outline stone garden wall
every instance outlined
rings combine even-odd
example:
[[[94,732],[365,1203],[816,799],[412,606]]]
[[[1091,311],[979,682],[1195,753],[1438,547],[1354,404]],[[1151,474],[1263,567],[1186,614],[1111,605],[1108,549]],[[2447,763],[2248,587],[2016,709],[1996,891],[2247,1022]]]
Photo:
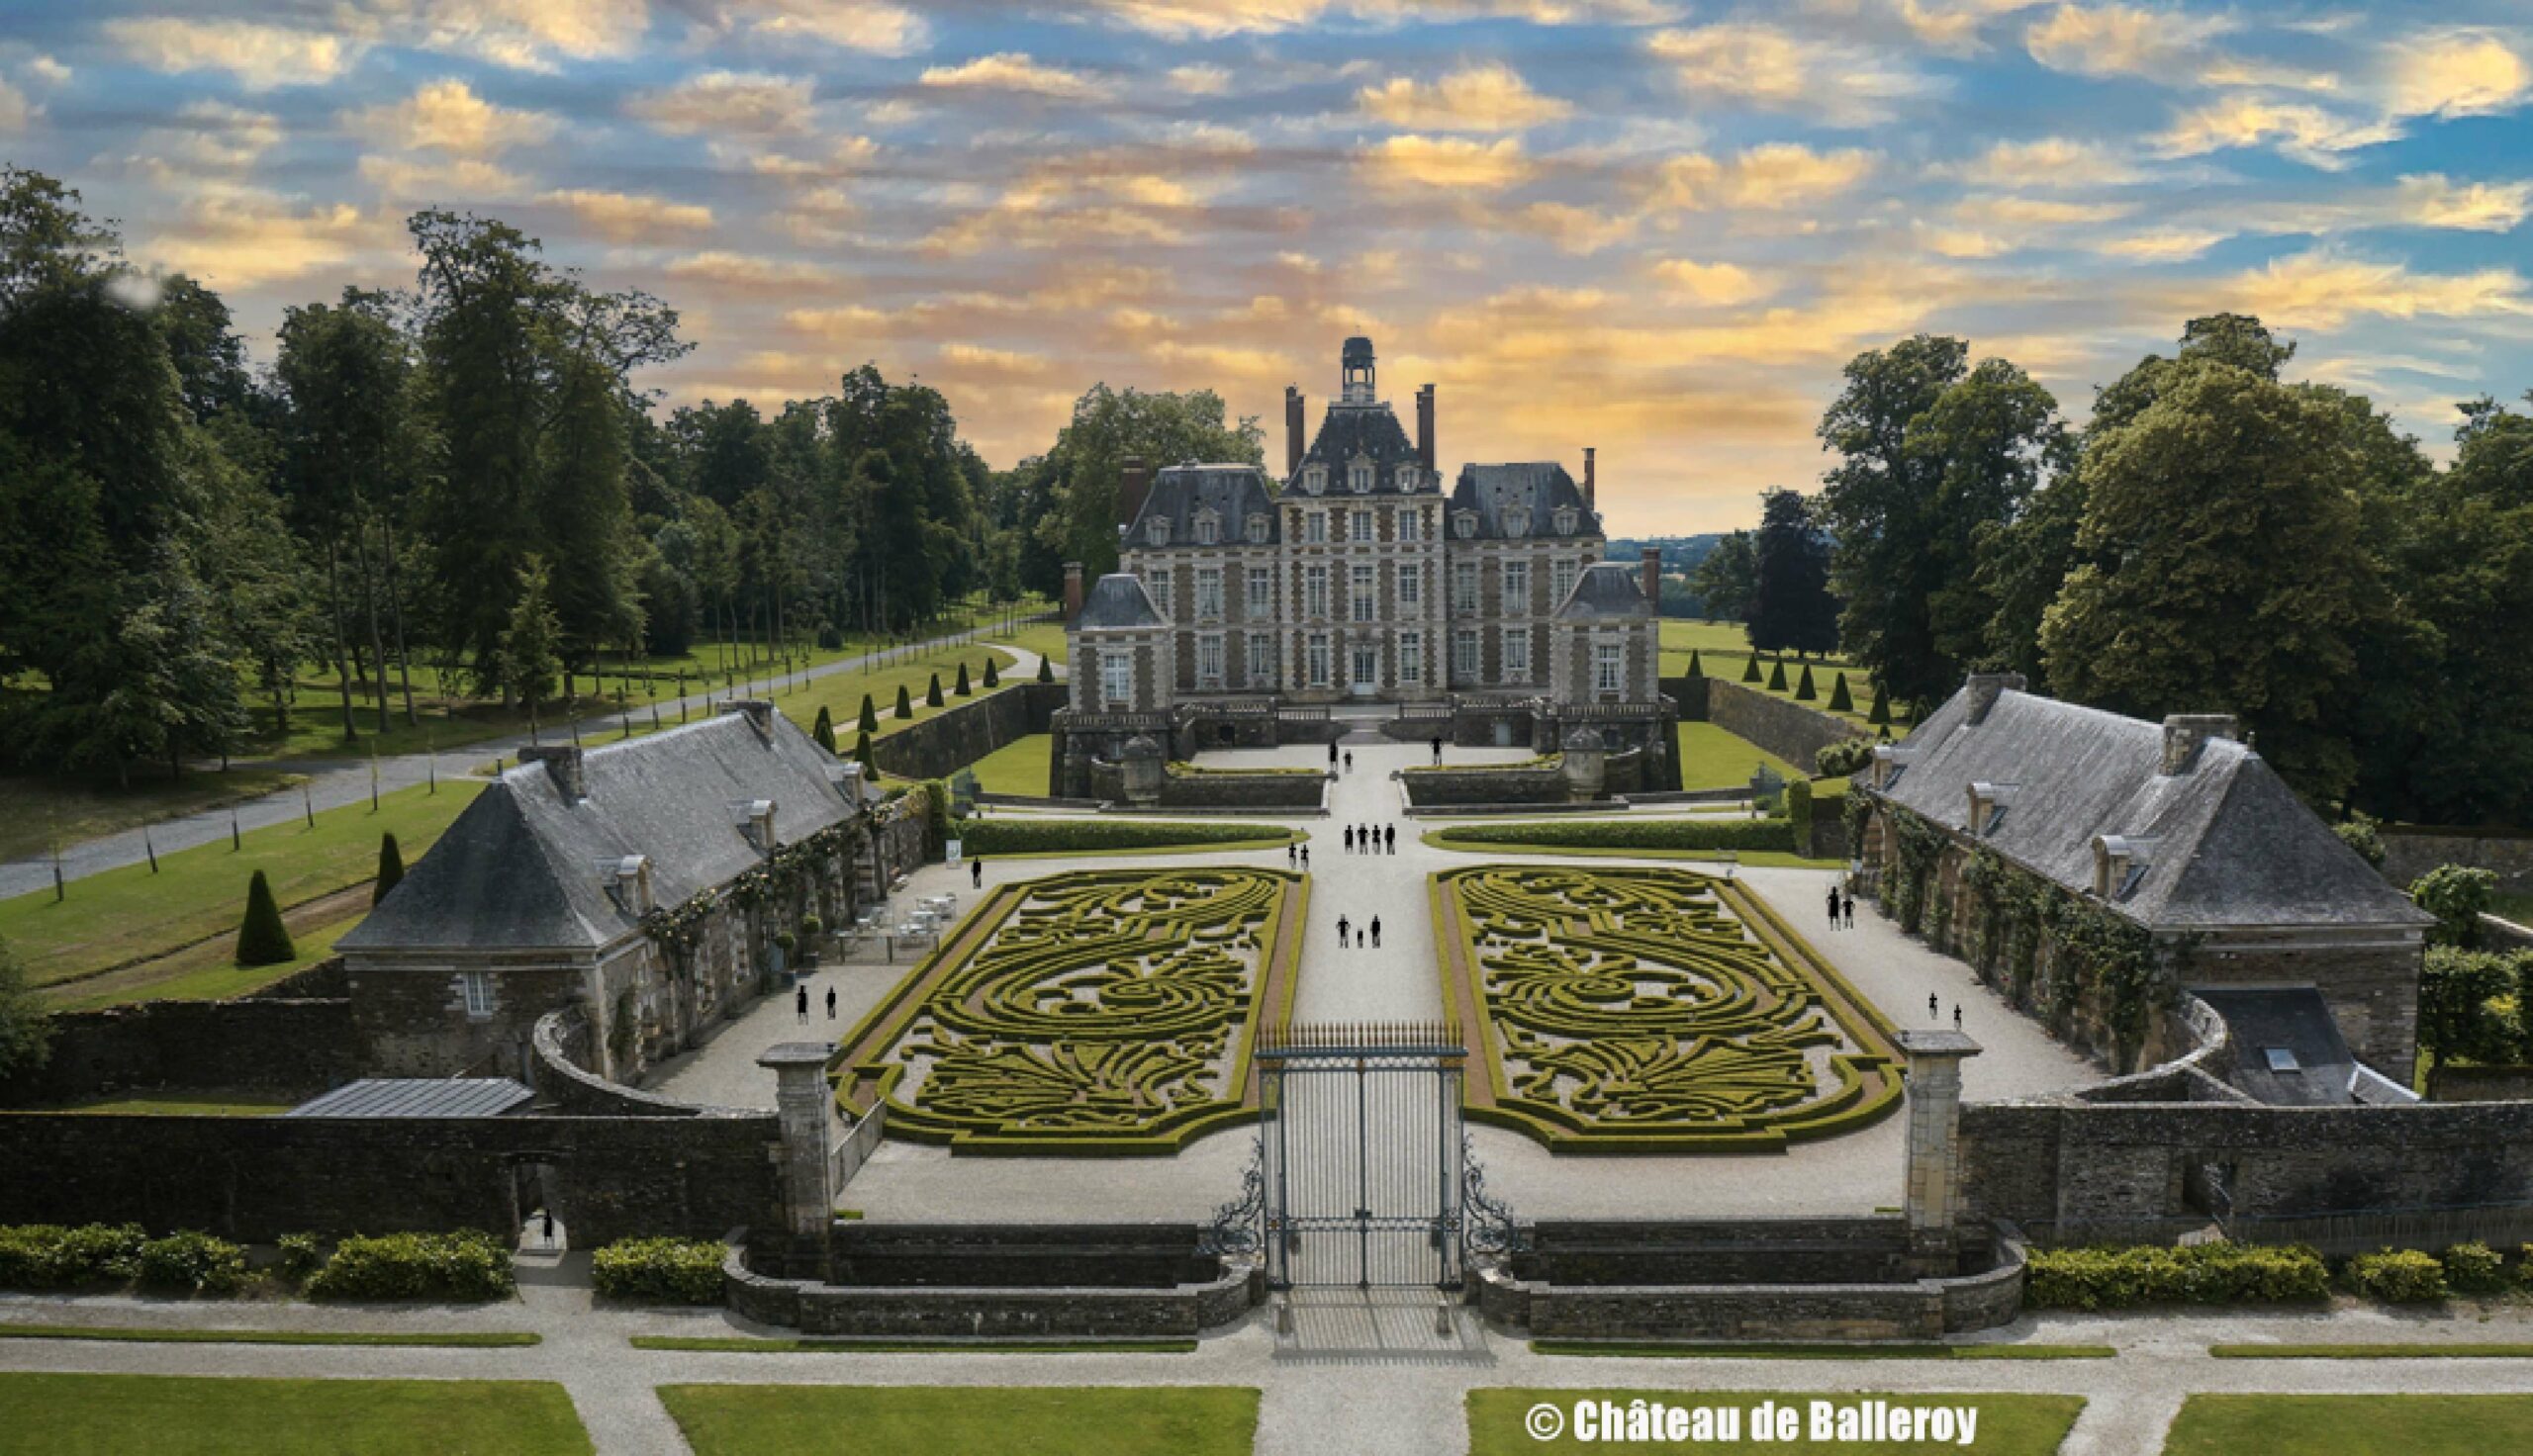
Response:
[[[341,998],[273,999],[257,996],[225,1001],[159,1001],[51,1016],[51,1049],[45,1066],[0,1084],[0,1106],[20,1107],[72,1102],[123,1092],[166,1088],[233,1089],[289,1095],[322,1093],[359,1073],[349,1001]]]
[[[1849,738],[1868,736],[1862,729],[1840,718],[1711,677],[1705,680],[1706,719],[1754,744],[1806,774],[1813,772],[1819,749]]]
[[[1520,767],[1420,768],[1399,773],[1410,809],[1450,806],[1512,804],[1563,804],[1568,800],[1567,785],[1561,762],[1536,768]]]
[[[2491,869],[2504,889],[2533,889],[2533,836],[2512,830],[2477,831],[2387,826],[2380,832],[2387,856],[2382,870],[2389,882],[2405,889],[2424,873],[2442,864],[2453,864]]]
[[[1174,765],[1166,767],[1160,802],[1164,808],[1279,809],[1321,809],[1328,781],[1325,773],[1283,773],[1184,772]]]
[[[0,1180],[0,1224],[136,1222],[154,1232],[189,1228],[253,1242],[300,1230],[331,1235],[473,1228],[508,1233],[524,1214],[517,1188],[524,1170],[543,1165],[556,1211],[576,1248],[646,1233],[715,1238],[736,1226],[780,1227],[782,1206],[774,1114],[706,1114],[686,1118],[529,1116],[463,1119],[326,1119],[0,1113],[0,1161],[21,1174]]]
[[[874,737],[872,757],[880,771],[902,777],[941,778],[1029,734],[1048,732],[1054,712],[1067,704],[1066,684],[1029,682],[1008,684],[978,699],[947,708],[885,737]],[[837,724],[839,746],[849,752],[855,736],[850,717]]]

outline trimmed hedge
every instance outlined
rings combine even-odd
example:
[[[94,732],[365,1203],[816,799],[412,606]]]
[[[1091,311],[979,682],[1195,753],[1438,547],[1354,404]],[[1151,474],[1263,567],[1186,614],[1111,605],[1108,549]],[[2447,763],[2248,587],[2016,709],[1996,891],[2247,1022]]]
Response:
[[[2448,1292],[2444,1268],[2436,1257],[2421,1251],[2386,1249],[2376,1253],[2355,1255],[2348,1262],[2344,1271],[2349,1286],[2357,1292],[2390,1303],[2433,1303],[2443,1300]]]
[[[0,1227],[0,1288],[45,1290],[129,1281],[140,1272],[142,1250],[149,1240],[140,1225],[62,1227],[46,1225]]]
[[[200,1231],[180,1231],[144,1244],[140,1254],[139,1281],[143,1288],[171,1292],[231,1295],[243,1287],[249,1277],[246,1255],[242,1246]]]
[[[1816,772],[1823,776],[1850,776],[1863,771],[1872,763],[1874,746],[1873,740],[1858,737],[1843,739],[1822,747],[1815,755]]]
[[[2317,1252],[2302,1246],[2253,1246],[2218,1243],[2190,1246],[2091,1246],[2032,1250],[2028,1255],[2024,1301],[2027,1308],[2092,1311],[2165,1304],[2217,1304],[2316,1300],[2327,1297],[2329,1268]]]
[[[2507,1288],[2510,1281],[2502,1257],[2484,1242],[2475,1241],[2455,1245],[2447,1249],[2441,1259],[2446,1283],[2457,1293],[2480,1295],[2498,1293]]]
[[[1185,847],[1284,839],[1290,833],[1280,825],[1261,823],[1201,823],[1105,820],[984,818],[966,821],[962,827],[963,853],[970,858],[990,855],[1062,852],[1091,853],[1152,848]]]
[[[1440,837],[1445,844],[1519,845],[1620,850],[1765,851],[1800,853],[1793,829],[1785,818],[1761,819],[1675,819],[1556,821],[1453,826]]]
[[[680,1305],[719,1305],[723,1298],[723,1246],[714,1241],[655,1237],[620,1240],[598,1249],[593,1256],[592,1270],[595,1288],[605,1296],[651,1304]]]
[[[344,1238],[322,1268],[307,1281],[306,1292],[313,1299],[388,1300],[432,1299],[475,1303],[507,1298],[516,1288],[511,1247],[493,1235],[475,1229],[443,1234],[410,1233]]]

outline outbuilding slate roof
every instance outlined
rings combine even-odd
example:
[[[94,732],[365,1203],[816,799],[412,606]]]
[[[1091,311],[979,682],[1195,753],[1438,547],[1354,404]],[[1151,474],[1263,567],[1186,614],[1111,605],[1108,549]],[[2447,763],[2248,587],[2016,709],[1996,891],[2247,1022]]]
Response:
[[[1894,782],[1876,792],[1953,831],[1966,829],[1971,784],[2012,785],[2009,804],[1973,838],[2014,862],[2080,895],[2094,888],[2095,839],[2108,835],[2142,842],[2143,872],[2111,906],[2151,928],[2182,931],[2244,927],[2420,927],[2433,922],[2334,835],[2250,747],[2228,738],[2208,738],[2186,773],[2163,774],[2164,725],[2006,687],[1976,724],[1976,689],[1965,686],[1897,746],[1905,766]]]
[[[2284,1106],[2327,1106],[2352,1104],[2351,1080],[2357,1064],[2320,990],[2311,986],[2262,986],[2254,987],[2194,987],[2192,993],[2225,1020],[2233,1052],[2232,1084],[2265,1104]],[[2272,1052],[2285,1052],[2276,1067]]]
[[[1100,577],[1090,591],[1075,623],[1075,629],[1159,627],[1162,620],[1142,581],[1131,573],[1113,573]]]
[[[1194,524],[1199,511],[1210,507],[1219,519],[1219,544],[1250,544],[1246,535],[1248,516],[1262,513],[1268,522],[1267,543],[1279,540],[1279,516],[1265,475],[1257,466],[1235,464],[1188,464],[1164,468],[1156,477],[1137,515],[1130,525],[1122,546],[1129,551],[1150,546],[1149,523],[1157,518],[1170,521],[1168,546],[1182,547],[1196,543]]]
[[[1477,539],[1496,539],[1513,534],[1506,529],[1505,512],[1508,508],[1527,509],[1529,517],[1523,537],[1554,537],[1554,509],[1568,505],[1577,511],[1576,529],[1569,534],[1579,537],[1593,534],[1599,529],[1592,512],[1585,508],[1580,491],[1561,464],[1549,461],[1490,464],[1464,464],[1457,477],[1449,506],[1452,513],[1474,509],[1478,518]]]
[[[351,1081],[282,1114],[290,1118],[467,1118],[501,1116],[533,1101],[529,1087],[509,1078],[372,1078]]]
[[[767,711],[770,732],[762,737],[746,712],[733,709],[713,718],[582,754],[583,796],[571,801],[541,762],[513,767],[485,788],[368,918],[337,944],[346,953],[422,950],[598,950],[637,930],[638,918],[611,898],[600,866],[647,857],[653,904],[667,908],[729,881],[765,856],[742,832],[733,804],[771,799],[778,842],[797,842],[857,812],[835,783],[838,762],[779,712]]]
[[[1555,613],[1561,619],[1641,618],[1646,615],[1646,604],[1636,570],[1620,563],[1602,562],[1593,564],[1581,573],[1568,596]]]

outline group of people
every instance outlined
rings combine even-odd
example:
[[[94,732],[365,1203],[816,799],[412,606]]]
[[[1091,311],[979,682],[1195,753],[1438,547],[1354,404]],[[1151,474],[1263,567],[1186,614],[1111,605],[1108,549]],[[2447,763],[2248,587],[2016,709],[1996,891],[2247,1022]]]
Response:
[[[1337,927],[1341,948],[1379,948],[1381,933],[1380,922],[1376,914],[1358,934],[1349,918],[1341,914],[1337,921]]]
[[[1854,929],[1855,899],[1851,892],[1843,894],[1838,886],[1834,883],[1829,888],[1827,905],[1830,930]]]
[[[1395,826],[1349,825],[1345,828],[1343,838],[1348,853],[1395,854]]]
[[[811,1000],[808,986],[803,982],[796,988],[796,1021],[806,1023],[810,1018]],[[825,1010],[827,1019],[832,1022],[837,1018],[838,1000],[836,988],[831,984],[825,991]]]

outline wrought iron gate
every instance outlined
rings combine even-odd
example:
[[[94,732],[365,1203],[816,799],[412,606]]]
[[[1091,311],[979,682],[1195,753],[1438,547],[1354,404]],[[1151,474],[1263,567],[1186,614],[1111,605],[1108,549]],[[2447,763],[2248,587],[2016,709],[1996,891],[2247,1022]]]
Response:
[[[1317,1287],[1460,1289],[1463,1277],[1465,1142],[1461,1125],[1461,1085],[1466,1053],[1455,1031],[1437,1025],[1380,1025],[1267,1030],[1254,1052],[1261,1081],[1261,1199],[1268,1284],[1276,1290]]]

